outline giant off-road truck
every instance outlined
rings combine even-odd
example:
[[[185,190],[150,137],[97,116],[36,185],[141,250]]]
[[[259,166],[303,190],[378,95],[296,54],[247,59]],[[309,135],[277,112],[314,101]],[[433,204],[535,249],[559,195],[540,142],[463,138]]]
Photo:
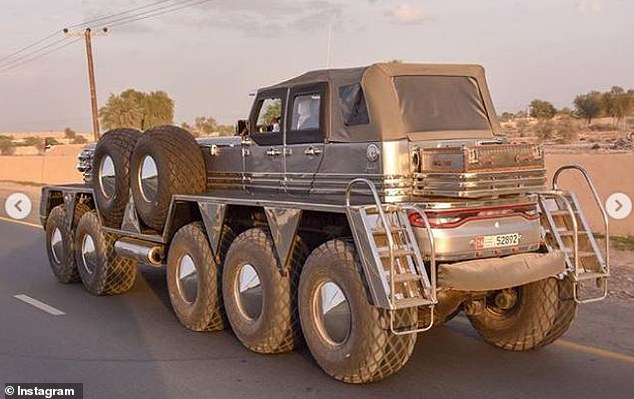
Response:
[[[578,166],[563,166],[548,182],[540,145],[511,145],[502,138],[482,66],[469,65],[376,64],[366,67],[312,72],[258,91],[248,120],[238,122],[236,136],[198,139],[178,126],[155,127],[143,133],[129,128],[106,132],[96,145],[81,154],[79,167],[87,176],[84,184],[44,187],[40,209],[50,263],[57,279],[63,283],[80,281],[92,295],[122,294],[133,286],[139,264],[166,268],[168,290],[175,315],[186,328],[197,331],[217,331],[230,327],[246,348],[259,353],[287,352],[305,343],[319,365],[328,375],[350,384],[376,381],[396,373],[407,363],[419,335],[463,311],[483,339],[496,347],[517,352],[540,348],[558,339],[571,326],[578,304],[606,298],[609,264],[607,216],[601,233],[605,241],[595,239],[575,193],[561,188],[562,173],[579,173],[586,178],[599,210],[606,215],[588,174]]]

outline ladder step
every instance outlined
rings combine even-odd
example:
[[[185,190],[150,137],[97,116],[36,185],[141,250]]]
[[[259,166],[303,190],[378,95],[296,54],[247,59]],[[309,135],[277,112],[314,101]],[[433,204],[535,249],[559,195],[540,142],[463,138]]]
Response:
[[[432,304],[433,302],[425,298],[421,297],[414,297],[411,298],[396,299],[395,303],[395,307],[398,309],[413,307],[423,306]]]
[[[606,278],[610,276],[606,273],[598,272],[584,272],[579,274],[576,278],[577,281],[596,280],[594,279]]]
[[[578,251],[578,253],[577,253],[579,258],[596,257],[598,256],[593,252],[589,251]],[[569,255],[572,256],[573,254],[573,250],[570,248],[564,248],[564,252]]]
[[[414,255],[415,254],[414,250],[398,248],[400,249],[394,249],[393,254],[395,258],[397,257],[401,257],[410,255]],[[382,258],[388,258],[390,257],[390,253],[389,249],[385,248],[386,249],[380,249],[379,252],[379,256]]]
[[[574,232],[569,230],[558,230],[557,232],[560,236],[565,237],[570,237],[574,235]],[[583,230],[578,230],[578,235],[587,235],[588,233],[587,231]],[[552,234],[553,233],[549,230],[550,231],[546,231],[550,234]]]
[[[390,228],[389,229],[391,233],[401,232],[405,232],[406,228],[405,227],[397,226],[390,226]],[[371,231],[375,235],[387,235],[387,231],[382,228],[378,228]]]
[[[416,281],[421,279],[421,276],[413,273],[400,273],[394,275],[394,282],[396,283],[400,283]],[[389,276],[389,273],[386,274]]]
[[[553,211],[549,211],[552,216],[565,216],[570,217],[570,213],[566,210],[557,210]],[[579,213],[577,210],[573,209],[573,213],[576,215],[580,214]]]

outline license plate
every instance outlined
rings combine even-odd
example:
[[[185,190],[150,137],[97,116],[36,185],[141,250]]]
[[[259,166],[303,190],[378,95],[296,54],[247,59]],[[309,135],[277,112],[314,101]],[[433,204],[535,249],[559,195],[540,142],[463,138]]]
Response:
[[[510,234],[479,236],[475,238],[475,248],[478,249],[498,248],[503,247],[510,247],[519,245],[521,235],[518,233],[512,233]]]

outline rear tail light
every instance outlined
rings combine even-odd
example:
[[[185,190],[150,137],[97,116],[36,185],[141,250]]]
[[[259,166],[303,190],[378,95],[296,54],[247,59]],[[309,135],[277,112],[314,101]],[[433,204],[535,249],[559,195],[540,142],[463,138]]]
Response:
[[[469,221],[477,220],[494,219],[518,216],[528,220],[536,220],[539,216],[537,211],[536,204],[531,205],[509,206],[504,207],[469,209],[441,211],[431,211],[426,213],[427,217],[432,228],[453,228],[458,227]],[[412,213],[409,217],[410,224],[415,227],[425,227],[425,223],[419,213]]]

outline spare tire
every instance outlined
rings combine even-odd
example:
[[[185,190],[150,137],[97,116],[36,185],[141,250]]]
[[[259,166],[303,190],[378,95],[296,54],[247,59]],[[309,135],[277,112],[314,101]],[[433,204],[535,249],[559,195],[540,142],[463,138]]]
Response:
[[[121,224],[126,206],[129,199],[130,179],[130,158],[137,142],[141,136],[139,130],[124,128],[109,130],[101,137],[96,146],[93,158],[93,187],[95,195],[95,201],[106,226],[118,228]]]
[[[173,194],[199,194],[204,192],[206,187],[206,172],[204,159],[199,146],[191,134],[186,130],[172,126],[161,126],[146,131],[141,137],[137,143],[131,158],[131,188],[136,208],[141,219],[147,226],[158,231],[163,229]]]

